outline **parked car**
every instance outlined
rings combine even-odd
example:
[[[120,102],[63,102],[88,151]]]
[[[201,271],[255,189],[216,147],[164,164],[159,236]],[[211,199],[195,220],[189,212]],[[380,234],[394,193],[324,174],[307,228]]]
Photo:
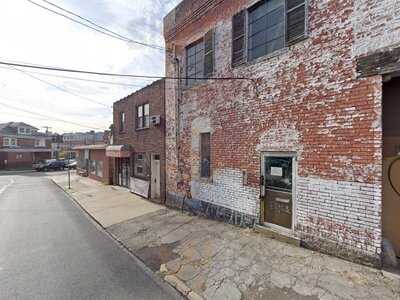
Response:
[[[68,163],[66,160],[66,168],[71,169],[76,169],[77,167],[77,161],[74,159],[70,159],[72,160],[68,160]]]
[[[34,164],[34,169],[39,172],[42,171],[47,171],[64,170],[65,166],[65,162],[64,161],[54,160],[44,160],[46,161],[42,161],[36,164]]]

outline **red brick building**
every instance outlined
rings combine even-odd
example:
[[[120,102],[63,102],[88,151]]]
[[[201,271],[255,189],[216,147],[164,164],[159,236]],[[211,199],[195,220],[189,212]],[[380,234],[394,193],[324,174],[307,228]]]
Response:
[[[382,251],[382,239],[386,238],[396,245],[400,257],[400,233],[388,233],[394,226],[393,217],[388,216],[382,186],[388,182],[383,172],[384,158],[398,155],[400,142],[399,109],[399,75],[400,33],[400,8],[396,1],[324,0],[184,0],[164,19],[164,32],[167,48],[166,76],[184,78],[183,80],[166,80],[166,132],[167,202],[177,206],[184,206],[233,223],[251,226],[255,224],[298,240],[306,246],[350,259],[379,264]]]
[[[115,184],[127,187],[133,192],[147,198],[159,203],[163,203],[165,199],[165,88],[165,80],[159,80],[119,101],[114,103],[113,111],[114,115],[113,134],[113,145],[107,147],[107,155],[113,159],[114,171],[113,170]]]
[[[33,163],[42,160],[51,158],[52,151],[51,148],[51,136],[38,132],[38,129],[32,126],[22,122],[10,122],[8,123],[0,124],[0,170],[7,169],[31,169]]]

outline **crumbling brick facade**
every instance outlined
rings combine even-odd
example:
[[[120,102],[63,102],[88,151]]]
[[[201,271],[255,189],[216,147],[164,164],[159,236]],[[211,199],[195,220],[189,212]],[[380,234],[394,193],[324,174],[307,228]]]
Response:
[[[307,0],[307,38],[273,53],[235,67],[231,65],[232,42],[232,15],[258,2],[246,0],[229,1],[205,0],[185,0],[164,19],[166,47],[175,53],[167,53],[166,72],[170,77],[185,76],[185,47],[202,37],[212,28],[215,33],[215,66],[214,77],[246,77],[254,80],[205,80],[188,88],[183,81],[171,80],[166,81],[166,103],[167,195],[170,202],[180,206],[181,200],[217,205],[238,213],[257,223],[260,218],[260,156],[266,152],[291,152],[297,155],[297,171],[295,183],[294,218],[293,234],[300,238],[304,244],[322,251],[357,260],[374,263],[379,262],[381,253],[382,139],[381,113],[382,109],[382,75],[360,77],[356,70],[358,58],[400,42],[400,5],[396,0],[374,1],[348,0]],[[212,179],[206,180],[199,177],[199,134],[203,132],[211,132]]]

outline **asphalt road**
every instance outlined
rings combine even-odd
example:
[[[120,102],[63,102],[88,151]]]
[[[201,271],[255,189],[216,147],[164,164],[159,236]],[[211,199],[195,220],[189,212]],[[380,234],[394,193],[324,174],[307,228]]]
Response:
[[[56,186],[45,175],[31,174],[20,174],[9,176],[0,176],[0,299],[164,299],[176,299],[175,296],[145,273],[132,257],[122,249],[100,229]]]

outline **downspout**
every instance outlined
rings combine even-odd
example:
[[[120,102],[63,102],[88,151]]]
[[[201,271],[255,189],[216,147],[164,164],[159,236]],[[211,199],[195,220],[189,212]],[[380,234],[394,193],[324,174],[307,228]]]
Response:
[[[176,105],[176,133],[175,131],[176,137],[176,148],[177,170],[177,188],[181,185],[182,181],[182,173],[180,161],[180,126],[181,110],[180,110],[182,95],[182,89],[181,70],[180,61],[177,55],[176,51],[176,47],[175,45],[174,52],[175,75],[176,73],[177,75],[178,81],[177,85],[176,98],[177,98]],[[184,207],[184,203],[186,196],[186,192],[182,200],[181,208],[183,211]]]

